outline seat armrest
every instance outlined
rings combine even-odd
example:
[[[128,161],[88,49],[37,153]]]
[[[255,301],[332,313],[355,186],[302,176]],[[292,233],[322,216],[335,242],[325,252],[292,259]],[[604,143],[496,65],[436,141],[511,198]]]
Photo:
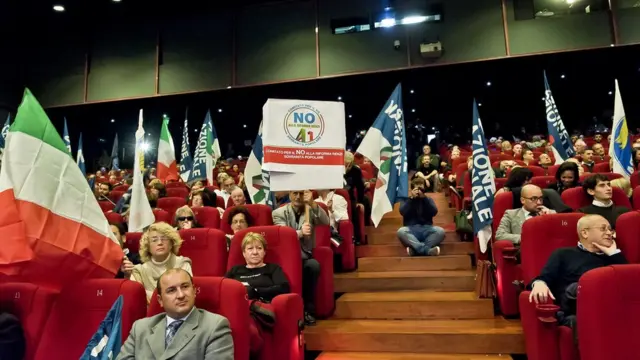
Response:
[[[296,294],[283,294],[275,297],[272,301],[272,303],[276,317],[276,323],[272,331],[273,340],[274,358],[281,360],[304,360],[304,339],[302,330],[304,325],[303,314],[304,316],[303,301],[300,295]]]
[[[335,307],[334,292],[334,278],[333,273],[334,269],[333,262],[333,251],[327,247],[316,247],[313,251],[313,258],[319,262],[320,266],[320,275],[317,283],[315,300],[316,312],[317,317],[322,318],[327,318],[332,315]]]
[[[546,304],[537,304],[529,302],[530,291],[523,291],[519,297],[519,307],[522,325],[524,333],[527,356],[529,360],[560,360],[559,335],[559,328],[553,312],[556,306],[550,303]]]
[[[516,256],[519,251],[519,248],[512,246],[509,247],[507,246],[501,248],[502,256],[502,258],[508,261],[513,261],[515,264],[517,261],[517,256]]]

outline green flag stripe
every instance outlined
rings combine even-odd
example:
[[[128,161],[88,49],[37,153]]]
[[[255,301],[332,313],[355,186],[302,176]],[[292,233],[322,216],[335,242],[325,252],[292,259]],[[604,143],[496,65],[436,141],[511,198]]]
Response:
[[[166,119],[164,119],[161,131],[161,135],[160,137],[161,141],[165,141],[165,142],[169,143],[169,139],[168,120]]]
[[[53,125],[42,107],[29,89],[25,89],[23,99],[19,107],[13,124],[10,129],[11,132],[21,132],[41,140],[64,153],[71,155],[63,140]]]

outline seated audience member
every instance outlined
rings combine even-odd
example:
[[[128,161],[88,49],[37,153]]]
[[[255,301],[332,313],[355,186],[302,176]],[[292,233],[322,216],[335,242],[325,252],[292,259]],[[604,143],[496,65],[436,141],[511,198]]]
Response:
[[[254,225],[254,222],[249,212],[246,207],[242,206],[237,206],[232,209],[229,214],[228,219],[228,223],[232,230],[233,234],[245,229]],[[227,234],[227,249],[229,249],[230,245],[233,235]]]
[[[218,190],[214,190],[217,196],[221,196],[224,200],[225,208],[228,200],[231,196],[231,192],[236,186],[235,181],[232,177],[225,173],[223,173],[218,175],[218,183],[222,189]]]
[[[622,178],[615,179],[610,182],[612,188],[615,187],[620,188],[627,196],[630,200],[631,202],[633,192],[630,181],[627,179],[622,177]]]
[[[493,172],[494,172],[495,178],[504,178],[508,175],[507,174],[513,167],[517,166],[517,163],[513,160],[501,160],[498,168],[492,168]]]
[[[577,142],[574,143],[574,147],[577,154],[581,154],[586,150],[587,146],[586,142],[581,138],[575,141]]]
[[[128,337],[124,343],[116,360],[148,359],[197,360],[234,360],[234,346],[229,321],[224,317],[195,307],[195,301],[196,293],[191,274],[183,269],[169,269],[158,277],[156,284],[157,300],[166,312],[164,313],[135,321]]]
[[[600,174],[596,174],[585,179],[583,186],[583,190],[592,201],[592,204],[579,209],[581,213],[599,215],[608,220],[612,228],[615,229],[615,225],[618,217],[622,214],[630,211],[630,209],[621,206],[617,206],[613,203],[612,196],[613,191],[609,179],[604,175]]]
[[[416,162],[416,169],[418,169],[424,165],[425,164],[424,157],[427,156],[429,157],[429,164],[435,168],[437,170],[440,166],[440,159],[439,155],[435,154],[432,154],[431,147],[428,145],[424,145],[423,148],[423,152],[418,158]]]
[[[26,352],[26,340],[20,320],[15,315],[5,312],[0,311],[0,360],[23,360]]]
[[[639,170],[640,168],[639,166],[640,162],[640,149],[634,148],[632,150],[632,156],[633,166],[635,170]],[[610,169],[613,169],[613,160],[611,157],[610,162]]]
[[[107,201],[115,205],[115,204],[109,197],[110,193],[112,189],[111,184],[104,182],[98,184],[98,193],[97,200],[100,201]]]
[[[512,146],[510,142],[506,140],[501,142],[501,148],[503,155],[506,151],[507,153],[511,151],[512,151]]]
[[[514,145],[513,146],[513,154],[514,158],[519,160],[523,160],[523,148],[521,144],[517,143]]]
[[[192,275],[191,261],[189,258],[178,256],[179,250],[183,240],[180,237],[179,233],[167,223],[161,222],[150,225],[143,235],[140,241],[140,248],[139,252],[142,263],[134,266],[128,271],[124,271],[132,265],[130,261],[126,259],[123,262],[123,270],[125,277],[142,284],[146,290],[147,296],[147,300],[150,301],[155,285],[160,277],[166,270],[176,268],[183,269]]]
[[[549,155],[544,153],[542,154],[541,154],[538,160],[538,166],[542,167],[543,169],[547,169],[551,166],[553,165],[552,161]]]
[[[133,179],[134,178],[130,177],[126,179],[125,183],[129,185],[129,187],[126,192],[125,192],[117,203],[113,211],[117,213],[122,214],[128,211],[130,201],[133,187],[132,188]]]
[[[583,167],[579,159],[574,158],[570,158],[565,161],[566,162],[570,162],[575,163],[578,167],[579,172],[579,176],[581,176],[584,174],[585,170],[584,165]]]
[[[594,136],[594,139],[595,143],[601,143],[602,141],[602,134],[598,133],[597,132]]]
[[[594,154],[593,150],[589,149],[585,149],[581,155],[582,155],[582,164],[585,169],[589,172],[593,172],[595,163],[593,159]]]
[[[351,218],[357,218],[356,214],[357,208],[358,208],[365,213],[365,223],[369,221],[371,208],[368,198],[365,195],[364,181],[361,169],[354,163],[355,159],[353,154],[350,152],[345,152],[345,173],[344,177],[347,191],[348,191],[352,205],[355,204],[352,208]],[[364,229],[356,229],[359,225],[359,221],[354,221],[354,230],[356,234],[360,233],[360,230],[364,231]]]
[[[496,195],[506,192],[510,192],[512,188],[519,188],[529,183],[533,176],[533,172],[529,169],[517,166],[514,166],[511,171],[504,186],[496,192]]]
[[[424,194],[424,183],[419,179],[415,179],[411,181],[411,189],[409,195],[409,199],[400,205],[400,212],[403,217],[403,226],[397,231],[397,235],[402,245],[406,247],[408,255],[413,256],[436,256],[440,254],[440,247],[438,246],[444,239],[445,235],[445,231],[440,227],[433,225],[433,217],[437,215],[438,211],[434,200]]]
[[[204,188],[204,182],[200,180],[197,180],[192,184],[191,189],[192,192],[195,191],[199,190]]]
[[[300,240],[303,269],[303,297],[305,309],[305,322],[308,326],[316,324],[315,315],[315,307],[314,303],[315,295],[315,291],[320,273],[320,265],[318,261],[312,258],[313,250],[316,244],[315,237],[315,225],[329,225],[330,221],[328,215],[315,203],[311,191],[306,190],[304,191],[290,191],[289,196],[291,203],[277,209],[272,212],[273,221],[274,225],[286,226],[295,229]],[[305,221],[305,208],[309,206],[309,221]]]
[[[522,206],[521,199],[521,193],[522,187],[530,183],[531,178],[533,177],[533,173],[530,169],[519,167],[514,167],[511,172],[504,187],[496,192],[496,195],[507,192],[511,192],[513,200],[513,208],[518,208]],[[559,213],[566,212],[570,212],[571,208],[566,205],[556,191],[548,189],[542,189],[543,197],[543,205],[548,208],[554,210]]]
[[[280,191],[281,192],[275,192],[274,194],[276,202],[275,207],[278,208],[282,206],[283,205],[290,203],[289,194],[288,192],[284,192]]]
[[[579,182],[579,166],[573,162],[565,162],[560,165],[555,175],[556,179],[556,183],[552,184],[549,184],[547,188],[557,191],[559,195],[566,190],[575,187],[582,186]]]
[[[418,178],[422,179],[425,183],[425,189],[429,192],[437,191],[437,187],[436,184],[438,180],[438,167],[433,165],[431,161],[431,155],[426,154],[421,156],[422,160],[422,164],[418,167],[417,172],[413,175],[413,179]]]
[[[613,231],[607,220],[599,215],[586,215],[579,220],[577,228],[579,240],[577,246],[557,249],[551,254],[539,276],[535,278],[529,286],[530,291],[529,302],[546,303],[550,298],[562,308],[557,316],[560,324],[576,329],[576,306],[577,284],[581,276],[590,270],[610,265],[627,263],[626,259],[618,248],[613,237]]]
[[[523,207],[515,209],[506,210],[501,220],[496,233],[496,239],[501,240],[507,240],[519,245],[523,225],[525,221],[535,216],[555,213],[555,211],[547,208],[543,205],[543,197],[542,190],[536,185],[529,184],[522,187],[520,200]]]
[[[163,183],[158,179],[153,179],[149,184],[150,190],[149,188],[149,193],[155,195],[157,199],[163,198],[167,196],[166,193],[166,189]]]
[[[198,224],[193,211],[189,206],[185,205],[177,209],[175,213],[174,220],[174,224],[177,230],[189,229],[196,228],[201,228],[202,226]]]
[[[525,164],[527,166],[534,166],[535,164],[533,151],[526,149],[527,150],[523,150],[522,160]]]
[[[606,155],[605,150],[603,145],[599,143],[595,143],[592,147],[594,154],[593,159],[599,161],[604,161]]]
[[[249,300],[261,300],[269,303],[277,295],[289,293],[289,283],[281,267],[277,264],[264,262],[267,248],[267,242],[261,234],[252,232],[248,232],[243,239],[241,244],[243,256],[247,265],[238,265],[229,270],[225,277],[239,281],[247,288],[247,292]]]
[[[141,260],[139,254],[130,252],[126,247],[126,223],[120,223],[118,224],[110,224],[111,230],[123,249],[124,251],[125,257],[118,273],[116,274],[116,278],[125,278],[125,272],[132,272],[134,265],[141,264]],[[125,264],[124,260],[125,259],[129,261]]]
[[[348,204],[346,200],[342,196],[337,194],[332,190],[322,189],[324,190],[318,190],[318,198],[314,201],[322,203],[326,205],[329,213],[328,214],[330,222],[330,226],[337,231],[337,223],[340,221],[349,219],[348,208]]]
[[[230,196],[233,202],[233,206],[239,206],[246,205],[247,203],[244,191],[238,186],[236,186],[231,192]]]

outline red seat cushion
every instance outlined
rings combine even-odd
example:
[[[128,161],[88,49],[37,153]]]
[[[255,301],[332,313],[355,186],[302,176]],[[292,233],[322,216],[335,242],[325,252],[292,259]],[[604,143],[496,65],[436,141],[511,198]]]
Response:
[[[144,317],[146,313],[146,294],[141,284],[129,280],[113,279],[90,279],[92,280],[79,281],[63,289],[51,311],[49,318],[44,328],[40,343],[37,349],[35,359],[40,360],[74,359],[80,357],[89,341],[96,331],[117,298],[122,295],[124,301],[122,311],[122,336],[123,342],[128,336],[134,322],[139,319]]]
[[[157,207],[164,210],[168,212],[170,217],[173,217],[177,209],[185,205],[186,205],[186,197],[164,197],[157,200]]]
[[[557,183],[556,182],[556,178],[553,176],[534,176],[531,180],[531,184],[535,185],[541,188],[541,189],[545,189],[551,184]]]
[[[39,344],[43,329],[48,318],[52,307],[57,297],[57,293],[30,283],[2,283],[0,286],[0,311],[10,313],[18,317],[23,327],[26,341],[26,349],[25,360],[29,360],[33,359],[38,344]]]
[[[246,299],[246,291],[244,286],[240,282],[230,279],[225,279],[221,277],[202,277],[194,276],[193,281],[196,293],[195,307],[224,316],[229,320],[232,335],[234,344],[234,359],[239,360],[245,360],[249,358],[249,339],[250,334],[249,330],[250,316],[248,305]],[[164,311],[156,299],[157,297],[155,290],[147,312],[147,316],[154,316]]]
[[[155,218],[155,222],[165,222],[171,225],[173,224],[173,220],[171,215],[166,211],[161,209],[155,208],[157,209],[153,209],[153,211]]]
[[[187,198],[189,194],[189,190],[183,186],[179,186],[179,187],[166,188],[166,191],[167,197],[176,197]]]
[[[112,211],[115,207],[116,206],[112,203],[108,201],[104,200],[100,201],[98,201],[98,203],[100,207],[103,212]]]
[[[640,213],[635,211],[631,212],[628,212],[619,216],[616,223],[616,243],[623,253],[627,261],[630,263],[640,264]]]
[[[193,276],[224,276],[226,271],[227,253],[227,243],[225,234],[217,229],[198,228],[196,229],[180,230],[179,233],[183,241],[180,250],[180,255],[190,258],[192,262]]]
[[[220,213],[217,208],[213,207],[204,206],[204,207],[191,208],[194,213],[198,224],[206,228],[210,228],[219,229],[220,227]]]
[[[243,206],[247,209],[253,220],[253,226],[266,226],[273,225],[272,211],[270,207],[266,205],[260,204],[250,204]],[[226,209],[223,215],[221,220],[220,229],[225,233],[230,235],[234,233],[233,232],[229,224],[229,215],[233,207]]]

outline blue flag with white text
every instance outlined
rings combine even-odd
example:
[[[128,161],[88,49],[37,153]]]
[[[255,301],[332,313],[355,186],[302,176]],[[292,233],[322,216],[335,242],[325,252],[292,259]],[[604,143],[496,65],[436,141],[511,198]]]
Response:
[[[63,140],[68,151],[70,155],[72,154],[70,138],[67,125],[67,121],[65,117],[64,119],[63,139]]]
[[[374,165],[379,169],[373,200],[371,218],[376,228],[384,215],[393,210],[393,205],[397,202],[408,198],[408,170],[406,144],[406,137],[402,98],[402,86],[398,84],[373,124],[366,134],[357,150],[357,152],[369,158]]]
[[[554,100],[545,71],[544,75],[545,95],[546,117],[549,135],[549,142],[552,146],[552,149],[557,165],[576,155],[571,140],[562,120]]]
[[[120,295],[111,308],[88,344],[79,360],[109,360],[116,359],[122,346],[122,323],[121,316],[124,296]]]
[[[188,183],[192,183],[198,180],[207,180],[209,185],[213,185],[213,168],[215,164],[213,162],[213,152],[212,147],[213,143],[212,132],[212,122],[210,113],[208,111],[199,134],[198,141],[193,156],[193,165],[189,177]]]
[[[494,196],[496,191],[494,176],[489,155],[486,141],[476,101],[474,98],[473,107],[472,140],[473,166],[471,175],[472,185],[472,207],[474,234],[478,237],[481,252],[485,253],[492,235],[493,209]]]
[[[8,134],[10,126],[10,114],[8,114],[7,117],[6,121],[2,128],[1,132],[0,141],[0,151],[4,150],[5,144],[5,140]]]
[[[86,171],[85,160],[83,154],[82,132],[81,134],[80,132],[79,141],[77,155],[77,163],[81,171],[86,178]]]
[[[118,149],[119,149],[118,141],[118,137],[117,133],[116,133],[112,149],[111,158],[111,169],[119,171],[120,170],[119,165]]]
[[[179,174],[183,181],[186,182],[189,180],[189,175],[193,166],[193,161],[191,156],[189,140],[188,125],[188,119],[185,115],[182,139],[181,152],[181,156],[179,164]]]

